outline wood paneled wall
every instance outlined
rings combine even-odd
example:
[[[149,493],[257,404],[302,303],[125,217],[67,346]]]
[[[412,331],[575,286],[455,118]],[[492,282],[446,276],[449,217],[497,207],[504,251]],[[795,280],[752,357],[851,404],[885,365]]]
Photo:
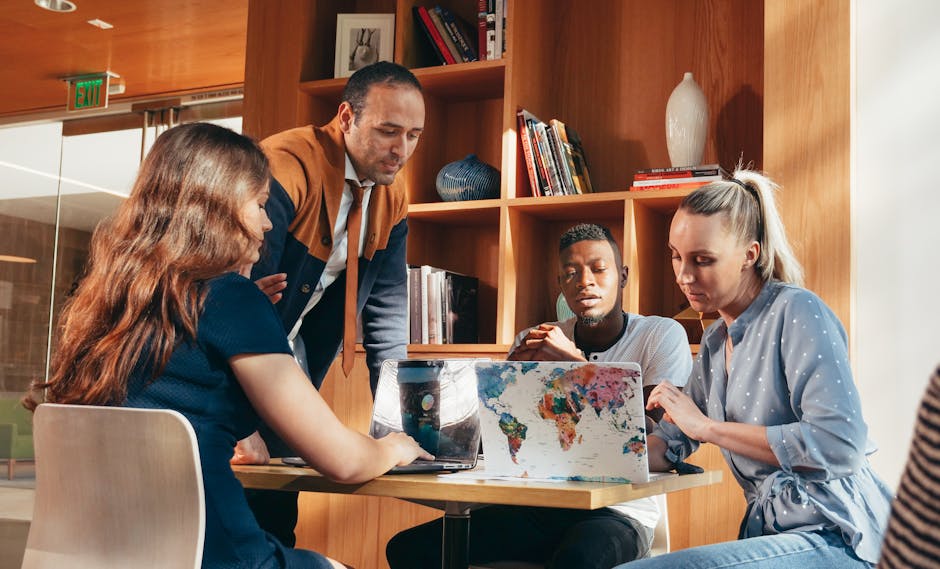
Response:
[[[850,207],[850,0],[774,0],[765,4],[764,112],[764,170],[782,186],[779,202],[788,234],[806,271],[806,287],[815,292],[832,308],[848,331],[850,327],[851,256]]]

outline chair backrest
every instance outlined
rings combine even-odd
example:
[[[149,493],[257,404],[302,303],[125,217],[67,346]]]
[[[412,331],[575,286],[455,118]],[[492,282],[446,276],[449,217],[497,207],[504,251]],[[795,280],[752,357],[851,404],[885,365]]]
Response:
[[[185,418],[175,411],[74,405],[43,404],[37,408],[34,419],[34,435],[36,455],[36,491],[34,512],[22,569],[39,569],[67,567],[72,569],[149,568],[197,568],[201,566],[205,523],[204,491],[198,449],[193,428]]]

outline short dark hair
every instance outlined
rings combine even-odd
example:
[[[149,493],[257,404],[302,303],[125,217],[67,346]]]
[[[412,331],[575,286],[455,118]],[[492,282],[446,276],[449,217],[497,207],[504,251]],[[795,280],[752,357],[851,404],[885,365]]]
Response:
[[[409,86],[422,93],[422,88],[418,80],[407,68],[395,63],[385,61],[381,61],[362,68],[355,72],[348,81],[343,91],[343,101],[349,103],[355,116],[357,122],[365,106],[365,101],[371,87],[376,84],[396,85]]]
[[[620,249],[611,232],[607,227],[596,224],[587,224],[585,223],[576,225],[567,230],[560,238],[559,247],[559,253],[578,242],[590,240],[591,241],[607,241],[611,246],[617,258],[622,259]]]

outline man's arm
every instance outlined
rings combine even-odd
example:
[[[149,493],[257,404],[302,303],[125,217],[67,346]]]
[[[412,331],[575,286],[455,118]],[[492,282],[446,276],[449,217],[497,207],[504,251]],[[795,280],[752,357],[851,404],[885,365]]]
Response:
[[[377,275],[362,310],[363,333],[363,342],[370,374],[371,389],[374,395],[377,384],[379,369],[385,359],[403,359],[407,357],[407,344],[408,340],[407,317],[408,306],[406,253],[407,237],[407,219],[404,219],[393,227],[381,266],[377,268]]]

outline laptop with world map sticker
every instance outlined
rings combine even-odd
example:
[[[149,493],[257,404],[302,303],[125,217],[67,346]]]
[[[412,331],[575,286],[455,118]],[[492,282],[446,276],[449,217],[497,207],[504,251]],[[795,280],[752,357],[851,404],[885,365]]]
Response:
[[[641,369],[637,363],[543,362],[477,362],[475,366],[480,404],[479,410],[484,454],[484,468],[487,475],[595,481],[648,482],[649,478]]]

